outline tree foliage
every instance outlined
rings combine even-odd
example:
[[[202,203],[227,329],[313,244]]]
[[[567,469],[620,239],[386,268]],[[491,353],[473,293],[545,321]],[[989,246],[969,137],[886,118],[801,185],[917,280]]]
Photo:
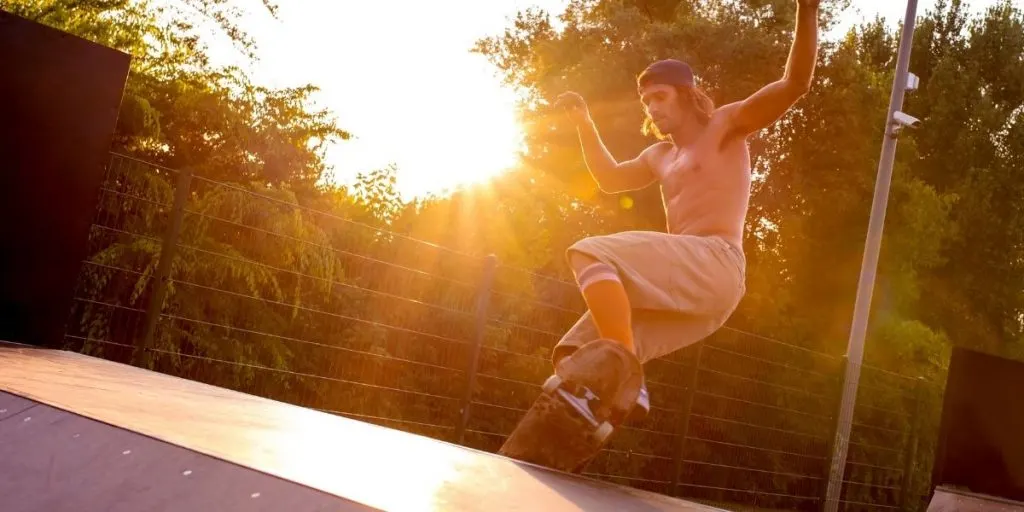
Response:
[[[252,179],[271,184],[287,184],[304,194],[314,190],[327,169],[323,155],[327,145],[350,137],[326,110],[314,108],[311,99],[317,88],[311,85],[276,90],[252,82],[244,68],[212,66],[207,56],[209,44],[231,45],[250,62],[255,58],[256,43],[240,24],[240,7],[227,0],[182,0],[176,3],[153,0],[45,0],[41,1],[1,0],[0,8],[131,54],[132,64],[115,135],[114,149],[174,168],[189,168],[213,179],[244,182]],[[276,5],[268,0],[260,0],[268,13],[276,13]]]

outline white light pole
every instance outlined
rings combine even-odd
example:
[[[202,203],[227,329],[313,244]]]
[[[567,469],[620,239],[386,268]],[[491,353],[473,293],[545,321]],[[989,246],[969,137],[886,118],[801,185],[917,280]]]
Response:
[[[908,72],[917,5],[917,0],[908,0],[899,47],[896,70],[892,88],[868,229],[847,352],[847,360],[842,397],[833,445],[833,451],[824,508],[825,512],[836,512],[842,491],[852,421],[863,357],[864,346],[877,267],[898,134],[905,128],[916,128],[921,122],[901,111],[905,91],[917,88],[917,77]]]

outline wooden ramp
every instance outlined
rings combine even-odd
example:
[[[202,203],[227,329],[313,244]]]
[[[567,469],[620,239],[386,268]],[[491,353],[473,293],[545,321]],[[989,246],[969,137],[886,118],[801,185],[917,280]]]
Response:
[[[717,509],[635,489],[551,471],[457,445],[70,352],[0,346],[0,506],[4,511],[123,510],[180,511],[219,510],[289,510],[488,511],[511,510],[536,511],[680,511]]]

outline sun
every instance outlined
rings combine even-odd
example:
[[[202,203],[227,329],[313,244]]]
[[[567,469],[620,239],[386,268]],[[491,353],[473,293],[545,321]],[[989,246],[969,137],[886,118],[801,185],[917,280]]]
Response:
[[[333,178],[341,184],[350,183],[357,174],[392,166],[396,169],[396,188],[404,201],[433,196],[444,196],[461,186],[482,183],[515,166],[524,146],[524,131],[518,120],[519,92],[503,84],[492,66],[481,56],[459,52],[439,52],[430,59],[405,59],[402,71],[416,80],[411,81],[386,74],[390,68],[371,74],[381,79],[346,82],[345,88],[328,91],[327,101],[334,106],[342,125],[355,137],[337,144],[329,151],[328,160],[334,169]]]
[[[421,197],[431,195],[443,195],[461,186],[482,183],[515,166],[523,147],[523,130],[517,119],[514,94],[492,83],[482,83],[472,87],[463,88],[451,102],[417,108],[416,134],[400,152],[398,167],[398,186],[404,197]]]

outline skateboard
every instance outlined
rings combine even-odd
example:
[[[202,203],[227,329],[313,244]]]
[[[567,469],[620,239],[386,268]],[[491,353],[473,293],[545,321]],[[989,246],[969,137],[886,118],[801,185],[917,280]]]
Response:
[[[543,385],[541,392],[497,453],[504,456],[566,472],[579,473],[608,442],[615,429],[628,418],[637,401],[643,381],[643,367],[637,358],[614,340],[600,339],[586,344],[558,362],[554,372]]]

